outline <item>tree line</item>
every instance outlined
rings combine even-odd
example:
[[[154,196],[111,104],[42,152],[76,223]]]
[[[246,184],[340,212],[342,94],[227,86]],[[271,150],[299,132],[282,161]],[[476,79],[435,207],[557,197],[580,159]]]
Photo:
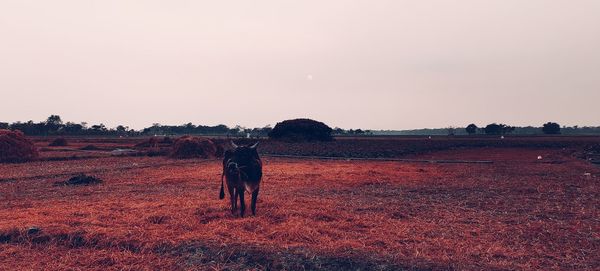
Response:
[[[249,128],[238,125],[231,127],[221,124],[213,126],[197,125],[190,123],[179,125],[164,125],[156,123],[149,127],[138,130],[132,129],[128,126],[120,125],[110,128],[101,123],[90,125],[85,122],[77,123],[69,121],[65,123],[59,115],[51,115],[45,121],[35,122],[31,120],[26,122],[16,122],[12,123],[0,122],[0,129],[20,130],[27,135],[34,136],[62,135],[85,136],[138,136],[161,135],[181,135],[185,134],[208,135],[213,135],[237,137],[266,137],[273,128],[269,125],[258,128]],[[332,133],[336,135],[368,135],[373,133],[368,130],[354,129],[346,130],[337,127]]]
[[[0,129],[20,130],[27,135],[37,136],[56,135],[65,135],[84,136],[88,135],[99,136],[126,136],[171,135],[193,134],[202,135],[216,135],[238,137],[266,137],[272,129],[270,125],[260,128],[249,128],[241,126],[229,127],[222,124],[213,126],[197,125],[190,123],[179,125],[164,125],[157,123],[140,130],[135,130],[123,125],[110,128],[101,123],[90,125],[85,122],[78,123],[72,122],[64,122],[59,115],[51,115],[45,121],[37,122],[32,121],[8,123],[0,121]],[[600,127],[576,126],[569,127],[561,126],[555,122],[548,122],[539,127],[528,126],[524,127],[517,127],[495,122],[479,128],[475,123],[462,128],[453,127],[436,129],[425,129],[398,131],[380,131],[356,129],[350,129],[346,130],[338,127],[332,129],[332,136],[359,136],[382,135],[471,135],[482,134],[487,135],[524,134],[563,134],[567,135],[588,134],[600,134]]]
[[[181,125],[163,125],[156,123],[149,127],[139,130],[132,129],[127,126],[119,125],[113,128],[110,128],[101,123],[99,124],[89,125],[85,122],[78,123],[70,122],[64,122],[60,116],[56,115],[51,115],[45,121],[39,122],[27,121],[29,122],[15,122],[10,124],[6,122],[0,122],[0,129],[20,130],[27,135],[37,136],[58,135],[74,135],[83,136],[87,135],[104,136],[131,136],[154,135],[173,135],[188,134],[211,135],[224,135],[238,137],[250,135],[254,137],[265,136],[273,129],[269,126],[260,128],[247,128],[240,126],[236,126],[231,128],[225,125],[208,126],[189,123]]]
[[[481,128],[474,124],[469,124],[465,129],[466,133],[470,135],[480,134],[493,135],[501,135],[514,133],[518,128],[504,124],[493,123]],[[540,132],[544,134],[560,134],[563,129],[558,123],[554,122],[548,122],[539,127],[518,127],[520,133],[523,133],[524,131],[528,131],[527,135],[528,134],[539,134]],[[564,127],[564,130],[573,130],[578,129],[578,127]],[[600,129],[597,130],[600,132]]]
[[[475,124],[471,124],[466,127],[429,128],[422,129],[404,130],[400,131],[396,130],[385,130],[371,131],[375,135],[397,135],[406,136],[429,135],[445,136],[448,135],[504,135],[508,134],[515,135],[527,135],[550,134],[575,135],[600,135],[600,126],[562,126],[554,122],[549,122],[539,127],[533,126],[526,126],[522,127],[503,124],[494,123],[479,127]]]

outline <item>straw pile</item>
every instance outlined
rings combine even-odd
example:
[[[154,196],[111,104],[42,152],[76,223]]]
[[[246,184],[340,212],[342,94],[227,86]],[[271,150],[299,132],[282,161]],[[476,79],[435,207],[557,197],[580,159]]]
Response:
[[[7,130],[0,130],[0,163],[16,163],[29,161],[34,159],[38,157],[38,152],[36,148],[32,142],[26,138],[22,132],[17,130],[13,131]]]

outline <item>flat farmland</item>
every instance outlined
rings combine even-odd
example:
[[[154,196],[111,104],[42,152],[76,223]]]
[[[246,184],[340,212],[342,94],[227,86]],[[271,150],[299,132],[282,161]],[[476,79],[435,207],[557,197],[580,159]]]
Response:
[[[73,140],[69,147],[47,147],[47,141],[37,140],[43,160],[19,164],[0,164],[0,270],[23,270],[93,269],[100,270],[283,270],[598,270],[600,266],[600,169],[576,154],[580,145],[554,142],[526,145],[451,146],[401,153],[402,147],[384,147],[397,152],[380,155],[370,155],[368,146],[393,143],[379,141],[351,144],[342,139],[332,143],[302,145],[262,142],[262,154],[323,155],[345,157],[401,157],[419,160],[484,160],[492,163],[427,163],[391,161],[292,159],[263,156],[264,176],[255,217],[240,218],[231,214],[228,201],[218,199],[221,165],[219,160],[177,160],[159,156],[110,156],[110,149],[131,147],[136,141]],[[54,184],[80,173],[90,174],[104,180],[102,184],[85,186],[58,186]],[[90,143],[101,148],[89,154],[78,149]],[[314,146],[303,153],[299,146]]]

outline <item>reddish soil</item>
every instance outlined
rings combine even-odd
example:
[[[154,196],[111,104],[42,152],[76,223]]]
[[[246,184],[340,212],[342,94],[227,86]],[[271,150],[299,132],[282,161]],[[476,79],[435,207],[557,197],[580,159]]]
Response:
[[[505,148],[454,149],[409,156],[420,159],[493,160],[493,164],[444,164],[395,162],[299,160],[264,157],[264,176],[256,217],[241,218],[231,215],[226,200],[218,200],[221,163],[216,160],[176,160],[163,157],[112,157],[101,152],[94,158],[58,161],[41,161],[19,164],[0,164],[0,270],[50,270],[73,269],[112,270],[235,270],[244,269],[399,270],[483,270],[506,269],[539,270],[598,270],[600,266],[600,169],[577,157],[567,148]],[[103,180],[102,184],[83,186],[54,186],[56,182],[67,180],[79,173],[95,176]],[[117,142],[94,142],[109,149],[126,144]],[[91,144],[69,140],[69,148]]]

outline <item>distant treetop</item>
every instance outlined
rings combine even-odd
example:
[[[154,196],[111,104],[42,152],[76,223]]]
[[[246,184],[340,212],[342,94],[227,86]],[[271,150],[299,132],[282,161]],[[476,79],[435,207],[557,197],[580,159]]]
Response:
[[[548,122],[544,124],[543,125],[542,130],[544,134],[560,134],[561,132],[561,128],[559,124],[554,122]]]
[[[465,129],[468,134],[471,135],[476,134],[477,132],[478,127],[474,124],[469,124]]]

